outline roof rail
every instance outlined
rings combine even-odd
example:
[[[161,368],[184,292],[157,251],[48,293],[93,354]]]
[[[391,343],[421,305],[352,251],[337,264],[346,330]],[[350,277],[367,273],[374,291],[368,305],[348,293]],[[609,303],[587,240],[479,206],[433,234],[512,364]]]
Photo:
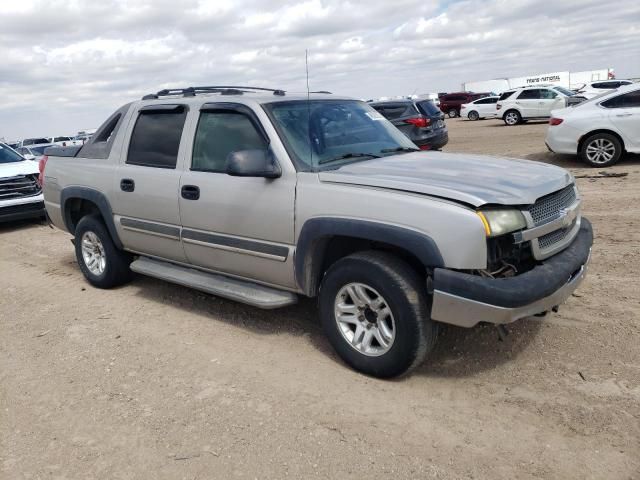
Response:
[[[165,89],[153,94],[148,94],[142,97],[143,100],[157,99],[161,97],[181,95],[184,97],[189,97],[194,96],[199,93],[219,93],[222,95],[241,95],[246,92],[258,91],[273,92],[273,95],[280,96],[284,96],[286,91],[279,89],[274,89],[258,87],[242,86],[200,86],[198,87],[192,87],[173,89]]]

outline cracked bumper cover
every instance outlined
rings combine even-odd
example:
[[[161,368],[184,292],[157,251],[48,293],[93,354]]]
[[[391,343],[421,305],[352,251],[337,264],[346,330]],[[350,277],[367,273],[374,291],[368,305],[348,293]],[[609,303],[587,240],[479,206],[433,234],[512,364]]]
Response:
[[[475,275],[439,268],[435,269],[433,280],[433,299],[431,319],[464,327],[472,327],[480,322],[499,324],[510,323],[519,319],[548,311],[564,302],[577,288],[586,275],[593,239],[592,227],[589,221],[583,217],[579,231],[571,244],[562,251],[545,260],[528,272],[510,278],[486,278]]]

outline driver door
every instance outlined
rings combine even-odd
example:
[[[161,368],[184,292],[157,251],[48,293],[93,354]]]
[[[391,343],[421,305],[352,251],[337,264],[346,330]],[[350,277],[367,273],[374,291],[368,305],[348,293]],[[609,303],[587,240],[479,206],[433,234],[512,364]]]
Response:
[[[282,287],[295,288],[293,271],[294,211],[297,174],[290,162],[280,161],[283,176],[273,179],[258,177],[238,177],[227,175],[225,166],[227,155],[234,151],[271,148],[277,158],[279,150],[272,147],[267,133],[256,113],[245,105],[221,102],[205,104],[199,113],[199,118],[193,137],[191,150],[187,155],[187,168],[181,177],[179,207],[182,226],[182,241],[188,261],[195,266]]]

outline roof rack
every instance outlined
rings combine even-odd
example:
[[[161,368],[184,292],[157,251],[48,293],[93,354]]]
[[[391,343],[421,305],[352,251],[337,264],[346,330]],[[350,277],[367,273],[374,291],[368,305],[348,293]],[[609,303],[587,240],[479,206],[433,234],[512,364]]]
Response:
[[[160,97],[181,95],[185,97],[189,97],[194,96],[199,93],[219,93],[222,95],[241,95],[246,92],[258,91],[273,92],[273,95],[280,96],[284,96],[286,91],[279,89],[274,89],[258,87],[242,86],[201,86],[199,87],[192,87],[173,89],[165,89],[153,94],[149,94],[142,97],[143,100],[159,99]]]

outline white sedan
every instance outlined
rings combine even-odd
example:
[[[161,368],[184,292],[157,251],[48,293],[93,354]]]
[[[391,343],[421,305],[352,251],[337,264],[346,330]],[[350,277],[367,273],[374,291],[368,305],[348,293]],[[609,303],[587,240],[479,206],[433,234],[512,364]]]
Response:
[[[594,98],[576,106],[552,111],[546,138],[546,146],[554,153],[577,154],[581,160],[594,167],[605,167],[617,163],[625,152],[640,153],[640,84],[632,84]]]
[[[601,94],[612,91],[626,85],[632,84],[634,82],[627,80],[603,80],[601,81],[596,81],[585,84],[585,85],[576,91],[577,95],[590,99]]]
[[[467,118],[470,120],[478,120],[482,118],[495,118],[497,115],[496,105],[500,96],[489,96],[481,98],[469,103],[461,105],[460,116],[463,118]]]

